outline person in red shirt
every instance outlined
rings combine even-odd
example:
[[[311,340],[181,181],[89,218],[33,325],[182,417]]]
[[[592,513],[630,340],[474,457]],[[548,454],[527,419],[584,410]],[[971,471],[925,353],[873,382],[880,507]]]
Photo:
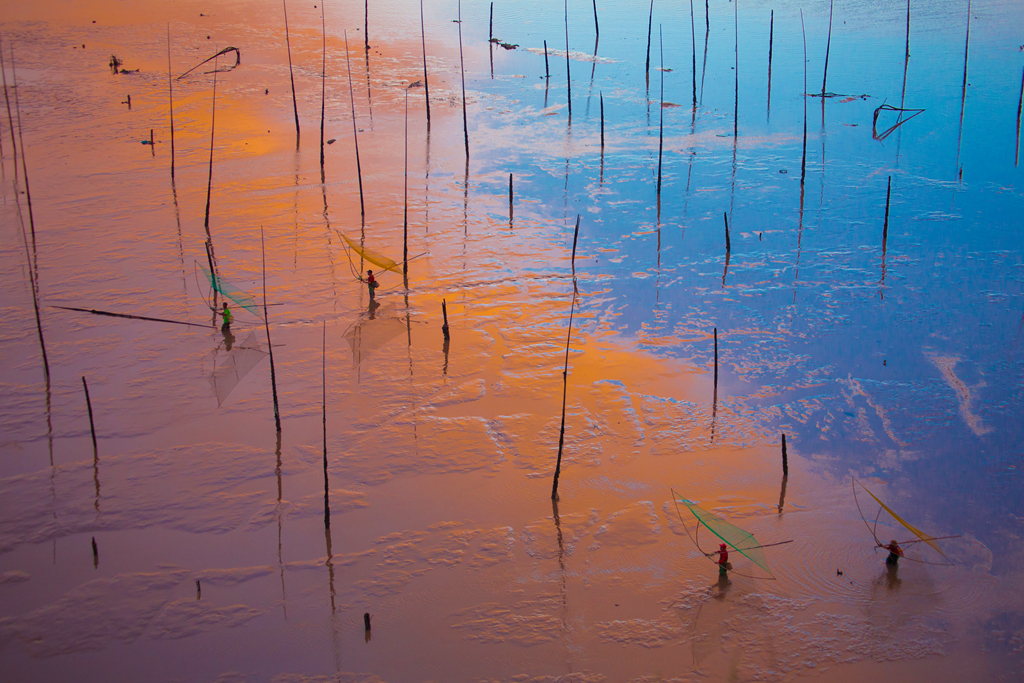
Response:
[[[885,561],[887,566],[896,567],[900,558],[904,556],[904,552],[903,551],[894,538],[888,545],[884,545],[878,544],[884,549],[889,551],[889,554]]]
[[[373,270],[367,270],[367,275],[366,282],[368,286],[370,299],[373,300],[375,299],[375,291],[379,284],[376,280],[373,274]]]
[[[727,571],[731,566],[728,561],[728,552],[726,543],[722,543],[719,550],[712,553],[708,553],[707,556],[710,557],[713,555],[719,555],[718,563],[720,575],[725,575]]]

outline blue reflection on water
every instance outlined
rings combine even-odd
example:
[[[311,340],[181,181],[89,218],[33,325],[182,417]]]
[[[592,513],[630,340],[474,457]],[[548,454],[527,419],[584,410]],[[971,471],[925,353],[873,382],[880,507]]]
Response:
[[[561,4],[496,7],[495,36],[522,46],[513,52],[493,46],[494,79],[487,64],[468,64],[468,87],[484,96],[472,112],[474,173],[487,177],[479,191],[501,195],[503,172],[517,175],[517,215],[559,226],[567,244],[576,213],[582,214],[580,271],[608,291],[582,307],[607,313],[584,323],[595,332],[611,314],[614,331],[653,353],[710,363],[710,328],[718,327],[723,365],[721,395],[734,410],[766,414],[766,431],[790,431],[804,455],[823,455],[834,475],[879,476],[900,484],[902,506],[938,527],[970,532],[991,543],[1013,532],[1023,511],[1019,478],[1024,264],[1020,234],[1024,170],[1015,165],[1015,139],[1023,54],[1009,28],[1024,23],[1024,6],[1006,1],[973,6],[965,88],[966,8],[952,2],[912,8],[907,62],[906,8],[865,3],[837,8],[832,31],[827,89],[835,98],[805,97],[799,5],[743,2],[734,26],[733,4],[713,7],[706,30],[702,4],[697,4],[692,43],[689,16],[678,8],[655,7],[650,80],[645,79],[647,4],[603,6],[597,63],[572,55],[572,123],[565,105],[567,93]],[[803,13],[807,34],[807,92],[821,93],[828,17],[826,4]],[[595,38],[591,6],[570,8],[569,50],[593,54]],[[925,110],[881,140],[872,139],[872,113],[883,104]],[[665,101],[679,105],[663,108],[665,145],[660,216],[656,193],[660,79],[658,31],[664,35]],[[599,94],[604,96],[606,143],[602,159],[599,137]],[[774,14],[770,109],[767,62],[771,8]],[[544,79],[544,57],[535,51],[547,39],[552,78]],[[726,257],[723,212],[729,215],[732,250]],[[878,131],[897,123],[896,113],[882,111]],[[891,203],[883,252],[886,191],[891,176]],[[801,176],[805,102],[807,134],[805,175]],[[769,398],[747,397],[765,385],[777,388]],[[694,58],[698,108],[692,110]],[[523,199],[540,201],[532,214]]]

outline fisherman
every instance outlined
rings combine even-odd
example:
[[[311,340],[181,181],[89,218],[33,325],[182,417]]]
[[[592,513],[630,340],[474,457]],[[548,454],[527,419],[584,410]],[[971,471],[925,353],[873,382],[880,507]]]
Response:
[[[731,567],[728,561],[728,552],[726,543],[722,543],[719,550],[711,553],[705,554],[709,557],[715,555],[719,555],[718,563],[720,576],[725,576],[727,572]]]
[[[233,316],[229,308],[228,303],[224,302],[222,311],[220,312],[222,316],[222,330],[228,330],[233,320]]]
[[[379,284],[376,280],[373,274],[373,270],[367,270],[367,277],[366,281],[368,286],[370,299],[373,300],[375,299],[375,291]]]
[[[898,544],[896,540],[892,539],[888,545],[879,545],[890,552],[885,561],[886,565],[892,567],[897,567],[899,559],[904,556],[904,552]]]

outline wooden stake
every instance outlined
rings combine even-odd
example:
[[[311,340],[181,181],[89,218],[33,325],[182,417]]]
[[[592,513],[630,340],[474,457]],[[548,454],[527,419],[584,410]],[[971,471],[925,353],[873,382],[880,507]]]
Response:
[[[421,28],[421,40],[423,55],[423,60],[424,82],[427,124],[428,132],[430,128],[430,107],[429,88],[426,57],[425,48],[425,32],[424,23],[423,0],[420,0]]]
[[[781,441],[782,457],[782,464],[784,477],[788,477],[788,458],[787,449],[786,436],[783,432]],[[781,502],[780,505],[781,508]]]
[[[361,177],[361,169],[358,144],[358,134],[354,104],[354,91],[352,82],[349,53],[349,49],[347,39],[347,31],[345,31],[346,61],[350,91],[350,98],[355,152],[357,167],[357,174],[360,197],[360,202],[361,216],[365,219],[365,209],[363,187]]]
[[[269,316],[266,295],[265,251],[265,246],[263,226],[261,224],[261,255],[262,275],[265,319],[265,327],[267,336],[271,375],[274,410],[276,429],[279,439],[281,432],[281,424],[276,383],[276,376],[272,343],[269,328]]]
[[[545,78],[548,79],[550,78],[549,64],[548,55],[547,44],[545,39],[544,41],[544,47],[545,69]]]
[[[442,304],[443,324],[442,329],[443,334],[446,340],[449,339],[449,327],[447,315],[446,304],[446,300],[442,299]]]
[[[284,12],[286,43],[293,102],[293,106],[296,134],[296,149],[299,149],[300,133],[299,117],[297,110],[297,102],[292,59],[290,49],[290,41],[287,14],[286,0],[282,0]]]
[[[725,224],[725,229],[726,251],[727,253],[731,252],[731,244],[729,227],[728,222],[728,216],[727,212],[723,212],[723,216]]]
[[[802,36],[803,43],[804,69],[803,105],[804,113],[803,140],[803,146],[801,168],[801,190],[803,187],[805,178],[806,168],[807,134],[807,64],[806,35],[802,12],[802,8],[800,11]]]
[[[460,53],[460,69],[462,89],[462,103],[464,127],[464,135],[466,159],[468,165],[469,153],[468,124],[466,109],[465,83],[464,62],[462,42],[461,19],[461,0],[458,1],[458,26]]]
[[[370,49],[368,38],[368,0],[364,0],[364,39],[365,51],[368,53]]]
[[[492,1],[490,4],[489,35],[489,42],[493,42],[493,14],[494,4]]]
[[[598,14],[596,4],[596,0],[593,0],[593,5],[595,24],[595,32],[596,38],[599,38],[600,33],[599,29]]]
[[[87,407],[90,424],[91,435],[94,448],[94,455],[98,453],[98,447],[96,434],[95,430],[93,412],[86,378],[82,375],[82,380],[85,396],[87,403]]]
[[[577,290],[575,270],[575,257],[579,228],[580,218],[578,214],[575,228],[571,260],[573,281],[573,292],[567,336],[565,359],[563,374],[563,399],[560,430],[556,468],[553,479],[552,493],[551,497],[553,501],[558,499],[558,487],[563,450],[565,427],[565,418],[567,391],[567,377],[569,350],[574,310],[577,294]]]
[[[509,211],[510,225],[513,219],[513,175],[511,172],[509,175]]]
[[[98,568],[98,546],[94,537],[91,538],[91,543],[94,565],[94,569]]]

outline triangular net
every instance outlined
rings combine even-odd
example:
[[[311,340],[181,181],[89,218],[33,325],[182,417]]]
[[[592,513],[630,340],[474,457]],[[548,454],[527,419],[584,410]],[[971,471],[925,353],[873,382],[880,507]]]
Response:
[[[212,288],[256,316],[262,318],[254,298],[217,275],[213,273],[207,268],[201,265],[199,267],[207,278],[209,283]]]
[[[746,557],[765,571],[771,574],[764,552],[754,535],[726,521],[718,515],[702,508],[694,503],[679,497],[679,502],[687,506],[699,522],[733,549]]]
[[[236,344],[228,354],[227,360],[211,374],[210,382],[218,401],[218,408],[224,403],[229,395],[247,374],[268,354],[260,349],[255,331],[251,331],[241,344]]]
[[[350,248],[364,260],[381,268],[387,271],[390,271],[401,274],[402,270],[400,264],[370,249],[363,247],[357,242],[351,239],[341,231],[338,231],[339,236],[345,241]]]
[[[372,320],[367,320],[352,326],[344,335],[351,347],[353,356],[353,364],[357,364],[371,353],[407,330],[405,323],[395,317],[379,317]]]

